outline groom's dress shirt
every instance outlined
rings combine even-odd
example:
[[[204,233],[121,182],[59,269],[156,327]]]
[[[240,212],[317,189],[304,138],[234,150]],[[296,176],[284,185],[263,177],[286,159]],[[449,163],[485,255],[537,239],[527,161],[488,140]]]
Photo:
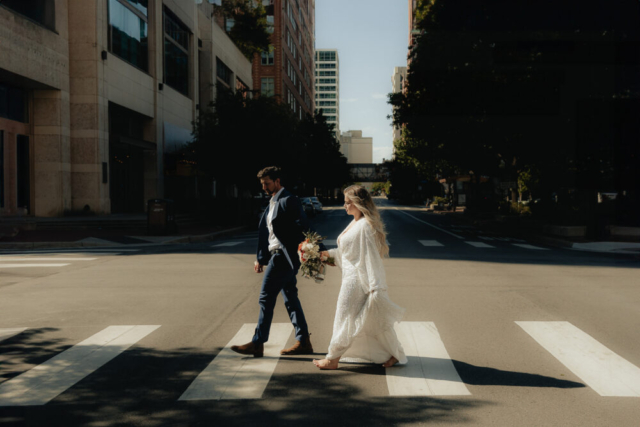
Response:
[[[283,245],[277,238],[274,233],[272,222],[274,214],[277,208],[277,202],[280,195],[284,189],[284,187],[271,197],[268,215],[267,216],[267,225],[269,233],[268,243],[269,242],[268,250],[271,251],[278,249],[283,249]]]

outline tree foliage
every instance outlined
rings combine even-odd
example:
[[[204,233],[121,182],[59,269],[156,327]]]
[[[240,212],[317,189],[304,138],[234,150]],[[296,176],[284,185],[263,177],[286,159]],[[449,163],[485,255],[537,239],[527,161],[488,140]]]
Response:
[[[250,60],[258,53],[269,50],[270,39],[270,35],[268,31],[267,16],[266,11],[261,2],[255,2],[243,0],[222,0],[221,5],[216,7],[216,12],[229,19],[233,20],[234,24],[229,32],[229,36],[244,55]]]
[[[240,189],[258,190],[256,175],[259,170],[268,166],[277,165],[284,169],[286,177],[283,181],[290,188],[298,187],[298,193],[311,192],[313,188],[326,189],[340,188],[348,178],[348,168],[345,157],[340,153],[339,144],[335,138],[335,132],[322,115],[304,116],[300,121],[285,104],[279,103],[273,98],[263,97],[248,100],[221,87],[216,101],[202,114],[194,125],[193,140],[187,151],[196,164],[200,174],[214,179],[222,185],[237,185]]]

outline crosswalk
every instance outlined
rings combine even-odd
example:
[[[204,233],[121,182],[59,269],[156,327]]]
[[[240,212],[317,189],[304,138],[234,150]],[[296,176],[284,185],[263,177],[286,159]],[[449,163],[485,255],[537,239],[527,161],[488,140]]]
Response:
[[[0,407],[15,406],[39,406],[47,404],[151,334],[162,333],[161,325],[111,325],[31,369],[0,383]],[[532,338],[531,345],[539,345],[601,397],[640,397],[640,369],[569,322],[555,321],[516,321],[520,331]],[[270,340],[265,346],[264,357],[256,358],[239,355],[231,351],[231,345],[250,341],[256,324],[243,324],[231,340],[189,384],[179,395],[178,401],[204,401],[262,399],[278,364],[289,362],[280,358],[279,350],[290,340],[293,330],[290,323],[277,323],[272,325]],[[464,396],[481,393],[481,389],[469,389],[467,384],[475,384],[473,379],[460,375],[444,343],[455,337],[442,338],[434,322],[402,322],[396,325],[396,331],[408,358],[408,364],[385,369],[386,384],[389,396],[404,397],[433,396]],[[0,348],[10,340],[18,340],[29,328],[13,327],[0,330]],[[528,351],[531,357],[542,357],[543,352]]]
[[[63,250],[57,249],[54,251],[34,251],[15,253],[6,253],[0,254],[0,269],[44,268],[54,268],[65,267],[76,262],[85,262],[98,260],[100,257],[118,255],[125,253],[139,252],[139,249],[118,249],[117,253],[110,249],[101,249]]]
[[[519,239],[513,239],[505,238],[500,240],[496,240],[497,243],[490,244],[483,241],[474,241],[466,240],[452,242],[458,245],[463,244],[474,248],[483,249],[494,249],[500,247],[517,248],[535,251],[545,251],[550,249],[525,243],[519,243],[517,242],[525,242]],[[452,243],[444,243],[438,240],[429,240],[417,239],[416,242],[423,247],[432,248],[443,248],[450,247]],[[337,239],[326,239],[322,242],[329,248],[337,247]],[[403,242],[402,246],[407,246],[407,242]],[[387,242],[390,247],[391,243]]]

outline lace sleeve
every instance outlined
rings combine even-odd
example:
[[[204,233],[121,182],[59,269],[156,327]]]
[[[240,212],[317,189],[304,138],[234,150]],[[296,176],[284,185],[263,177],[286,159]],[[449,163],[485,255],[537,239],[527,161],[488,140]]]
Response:
[[[328,250],[329,254],[329,257],[333,257],[335,261],[335,265],[340,268],[342,268],[341,256],[342,256],[341,252],[339,247],[335,249],[330,249]]]
[[[360,227],[358,239],[358,248],[359,254],[358,261],[356,265],[358,277],[361,284],[366,292],[370,292],[387,289],[385,273],[381,258],[375,240],[375,232],[367,222]]]

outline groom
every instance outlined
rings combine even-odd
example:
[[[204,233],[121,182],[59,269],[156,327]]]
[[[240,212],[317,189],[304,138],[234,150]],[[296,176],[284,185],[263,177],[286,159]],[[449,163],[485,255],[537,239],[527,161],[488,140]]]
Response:
[[[254,265],[254,272],[259,273],[265,272],[259,299],[260,311],[258,323],[252,342],[242,345],[231,346],[232,350],[241,354],[263,357],[264,343],[268,341],[269,333],[276,301],[279,291],[283,296],[285,305],[295,330],[297,343],[292,347],[281,351],[281,355],[313,354],[313,349],[309,337],[308,328],[298,295],[296,275],[301,264],[297,252],[298,246],[304,239],[303,232],[311,230],[307,218],[297,197],[286,190],[281,183],[282,172],[280,168],[273,166],[261,170],[258,174],[263,190],[272,197],[259,223],[259,238],[257,254],[257,260]],[[321,243],[321,250],[327,250]]]

